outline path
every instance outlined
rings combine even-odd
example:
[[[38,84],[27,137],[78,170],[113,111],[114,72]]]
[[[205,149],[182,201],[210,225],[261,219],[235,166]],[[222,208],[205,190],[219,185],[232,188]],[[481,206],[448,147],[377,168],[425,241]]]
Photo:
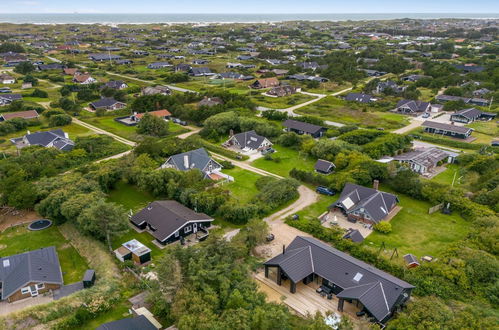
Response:
[[[95,132],[95,133],[102,134],[110,136],[116,140],[129,146],[134,147],[137,145],[136,143],[128,140],[117,135],[99,128],[84,122],[74,117],[72,117],[72,121],[76,124],[82,126]]]
[[[179,135],[177,137],[181,139],[186,139],[186,138],[199,132],[203,128],[188,126],[185,127],[191,130],[190,131]]]

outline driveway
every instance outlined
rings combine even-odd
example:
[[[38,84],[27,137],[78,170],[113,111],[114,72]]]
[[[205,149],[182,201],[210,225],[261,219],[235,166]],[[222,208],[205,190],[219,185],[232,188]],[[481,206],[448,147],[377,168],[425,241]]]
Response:
[[[10,303],[6,301],[0,302],[0,316],[2,316],[15,312],[19,311],[26,308],[34,306],[48,303],[54,301],[51,293],[46,295],[41,295],[36,297],[32,297],[24,299]]]

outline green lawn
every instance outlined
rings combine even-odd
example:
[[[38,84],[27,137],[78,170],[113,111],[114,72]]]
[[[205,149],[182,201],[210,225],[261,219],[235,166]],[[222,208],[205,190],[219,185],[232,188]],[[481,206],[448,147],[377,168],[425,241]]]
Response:
[[[88,267],[86,261],[79,255],[77,251],[62,235],[56,226],[52,226],[46,229],[38,231],[30,231],[24,226],[19,226],[7,230],[0,234],[0,255],[7,256],[21,253],[45,247],[55,246],[58,254],[64,281],[65,284],[73,283],[81,280],[85,271]]]
[[[279,163],[274,160],[267,160],[263,157],[256,160],[251,163],[252,165],[256,167],[285,177],[289,176],[289,172],[294,168],[302,170],[312,170],[315,164],[316,160],[313,159],[305,155],[301,155],[298,151],[288,148],[277,145],[272,146],[277,152],[272,154],[273,159],[280,159]]]
[[[319,200],[315,203],[297,212],[297,213],[301,219],[305,219],[310,220],[317,219],[321,215],[328,210],[328,207],[332,204],[338,199],[339,195],[338,194],[334,196],[319,195]]]
[[[453,181],[455,186],[461,184],[460,180],[459,179],[460,175],[458,171],[460,167],[456,164],[449,164],[448,163],[447,168],[444,172],[440,173],[431,179],[432,181],[444,184],[452,185]]]
[[[132,317],[128,312],[131,306],[127,299],[124,299],[118,303],[114,305],[112,309],[104,313],[100,314],[96,317],[87,322],[83,325],[73,328],[75,330],[79,329],[84,330],[91,329],[95,329],[101,325],[101,324],[123,319],[121,318]]]
[[[493,120],[491,121],[476,121],[466,126],[472,128],[476,131],[472,134],[474,136],[476,132],[497,137],[499,136],[499,131],[498,124]]]
[[[289,96],[281,97],[273,97],[265,96],[260,94],[256,95],[251,95],[250,97],[253,102],[259,106],[261,106],[273,109],[282,109],[286,108],[303,103],[310,100],[314,99],[314,97],[307,95],[298,93]]]
[[[108,201],[121,205],[127,210],[131,210],[135,212],[143,208],[150,202],[154,201],[154,197],[149,194],[149,193],[141,191],[136,187],[125,182],[121,181],[115,187],[108,195]]]
[[[255,184],[258,179],[262,177],[261,175],[236,167],[232,169],[224,169],[223,172],[224,173],[234,177],[235,181],[227,184],[221,187],[229,190],[232,196],[238,200],[242,204],[250,202],[258,192]]]
[[[408,253],[412,253],[419,257],[426,255],[430,255],[438,257],[443,249],[461,239],[465,238],[471,226],[471,223],[462,218],[457,214],[445,215],[440,212],[436,212],[430,215],[428,213],[428,209],[432,206],[428,202],[416,200],[408,196],[396,193],[400,200],[399,205],[403,208],[390,222],[394,231],[388,234],[384,234],[377,232],[373,232],[363,243],[378,249],[384,241],[387,250],[397,248],[398,252],[401,256]],[[384,187],[380,190],[391,192],[388,188]]]

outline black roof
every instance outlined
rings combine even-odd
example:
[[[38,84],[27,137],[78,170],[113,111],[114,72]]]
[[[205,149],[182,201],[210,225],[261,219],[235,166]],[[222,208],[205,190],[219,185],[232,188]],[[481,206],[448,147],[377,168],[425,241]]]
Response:
[[[125,318],[120,320],[114,321],[100,325],[96,330],[158,330],[144,315],[142,315],[132,318]]]
[[[249,131],[236,134],[232,137],[237,141],[239,145],[243,148],[247,147],[251,149],[258,149],[262,144],[265,140],[266,138],[257,134],[254,130]]]
[[[474,130],[472,129],[467,127],[448,124],[437,122],[430,121],[427,121],[423,122],[422,127],[426,127],[435,129],[444,130],[461,134],[467,134],[468,132]]]
[[[112,106],[118,103],[125,103],[116,100],[113,98],[103,98],[99,100],[91,103],[89,104],[95,108],[103,108]]]
[[[319,159],[314,166],[314,169],[318,171],[327,172],[331,170],[331,167],[335,168],[336,166],[331,162],[325,160]]]
[[[467,109],[463,109],[458,111],[451,115],[451,117],[454,116],[462,116],[468,119],[473,120],[476,118],[477,118],[482,115],[482,111],[479,110],[475,108],[469,108]]]
[[[350,239],[352,242],[357,243],[361,242],[365,239],[364,238],[358,229],[352,229],[351,230],[347,230],[349,231],[342,237],[345,239]]]
[[[214,219],[203,213],[198,213],[173,200],[167,200],[163,201],[155,201],[146,206],[146,207],[131,217],[131,222],[139,226],[145,222],[157,229],[151,234],[160,241],[164,241],[189,222],[202,222],[213,221]]]
[[[288,119],[284,121],[283,126],[288,128],[297,130],[305,132],[311,134],[315,134],[320,131],[326,128],[324,128],[324,127],[304,122]]]
[[[345,98],[345,100],[350,101],[354,101],[364,103],[370,103],[373,97],[372,96],[368,94],[358,93],[349,93]]]
[[[295,284],[311,274],[315,274],[335,284],[344,290],[337,296],[349,299],[358,299],[369,311],[375,318],[381,321],[389,315],[405,289],[411,289],[415,287],[404,281],[334,248],[314,238],[309,237],[297,236],[289,245],[283,253],[267,261],[264,265],[279,266]]]
[[[385,218],[393,207],[398,201],[397,196],[371,188],[366,187],[351,183],[347,183],[344,187],[340,196],[340,198],[330,207],[342,207],[348,214],[362,208],[370,215],[373,220],[377,223]]]

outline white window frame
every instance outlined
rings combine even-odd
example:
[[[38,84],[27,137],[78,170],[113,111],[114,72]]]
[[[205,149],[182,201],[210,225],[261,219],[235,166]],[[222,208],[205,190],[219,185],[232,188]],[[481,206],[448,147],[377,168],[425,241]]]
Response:
[[[191,225],[184,227],[184,233],[187,233],[191,231],[192,229]]]
[[[23,287],[25,288],[21,288],[21,294],[26,294],[30,293],[30,288],[28,287]]]
[[[44,283],[40,283],[36,284],[37,291],[38,290],[40,290],[45,288],[45,287]]]
[[[176,231],[175,234],[176,239],[178,236],[179,238],[180,233],[179,235],[179,231]]]

